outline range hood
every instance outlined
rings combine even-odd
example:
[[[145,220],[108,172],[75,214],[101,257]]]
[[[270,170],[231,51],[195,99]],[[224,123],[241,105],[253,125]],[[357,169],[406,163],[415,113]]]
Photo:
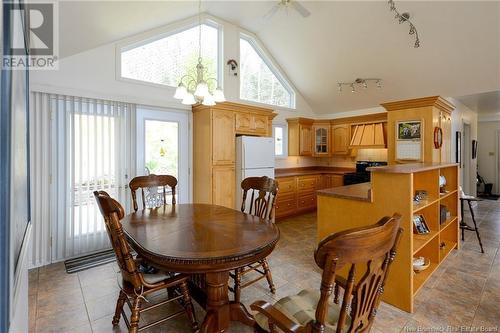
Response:
[[[349,148],[353,149],[356,148],[387,148],[386,142],[383,122],[378,122],[376,123],[369,123],[352,125],[351,130],[352,130],[352,134],[350,143]]]

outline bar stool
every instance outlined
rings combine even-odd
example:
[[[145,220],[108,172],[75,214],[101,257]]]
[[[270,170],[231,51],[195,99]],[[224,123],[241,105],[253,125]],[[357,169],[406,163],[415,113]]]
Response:
[[[473,201],[477,202],[482,200],[475,197],[462,197],[460,198],[461,208],[461,213],[462,219],[460,223],[460,227],[462,235],[461,239],[464,240],[464,231],[466,230],[471,231],[475,231],[481,250],[481,253],[484,253],[483,247],[476,222],[474,212],[472,208],[471,202]],[[474,227],[469,226],[469,225],[464,222],[464,201],[466,201],[467,202],[472,219],[474,226]]]

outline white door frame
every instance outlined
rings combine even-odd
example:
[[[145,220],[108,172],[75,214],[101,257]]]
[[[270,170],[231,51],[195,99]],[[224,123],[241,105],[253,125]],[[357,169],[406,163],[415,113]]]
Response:
[[[179,124],[178,152],[179,150],[179,164],[178,168],[179,172],[179,187],[183,190],[178,190],[177,203],[184,203],[192,202],[192,180],[191,173],[192,153],[191,149],[192,135],[191,131],[192,113],[183,110],[179,110],[138,105],[136,109],[136,171],[137,175],[144,175],[145,163],[144,138],[145,120],[152,120],[176,122]]]

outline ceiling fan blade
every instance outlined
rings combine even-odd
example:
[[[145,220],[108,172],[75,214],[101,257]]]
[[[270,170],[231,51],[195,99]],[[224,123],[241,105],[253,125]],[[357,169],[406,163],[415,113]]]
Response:
[[[263,17],[265,19],[269,19],[273,17],[278,10],[280,6],[279,4],[275,4]]]
[[[303,17],[308,17],[311,13],[301,4],[297,1],[291,0],[290,3],[302,16]]]

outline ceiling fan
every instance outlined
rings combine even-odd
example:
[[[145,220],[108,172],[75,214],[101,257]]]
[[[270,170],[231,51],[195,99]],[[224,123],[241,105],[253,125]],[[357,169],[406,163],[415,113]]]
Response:
[[[292,8],[298,12],[301,16],[305,18],[309,16],[311,14],[299,1],[295,0],[279,0],[278,3],[273,6],[267,13],[264,17],[264,18],[269,19],[274,16],[277,11],[283,8],[287,10],[289,9],[287,8]]]

